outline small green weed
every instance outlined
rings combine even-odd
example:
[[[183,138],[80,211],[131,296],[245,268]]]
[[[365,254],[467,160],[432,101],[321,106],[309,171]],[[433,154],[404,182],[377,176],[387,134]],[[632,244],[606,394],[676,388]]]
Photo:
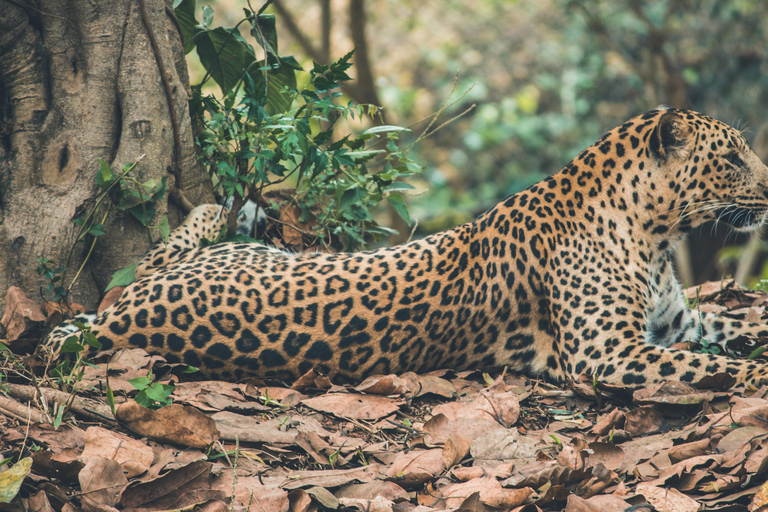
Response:
[[[139,377],[127,380],[140,392],[136,395],[135,400],[138,404],[150,409],[155,410],[165,406],[170,405],[174,401],[169,397],[175,391],[175,386],[164,384],[154,381],[154,377],[151,371],[146,377]]]

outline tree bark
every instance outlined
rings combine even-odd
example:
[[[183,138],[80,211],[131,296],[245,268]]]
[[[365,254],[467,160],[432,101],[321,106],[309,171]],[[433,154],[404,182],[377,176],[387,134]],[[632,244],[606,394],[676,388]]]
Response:
[[[144,0],[148,23],[153,30],[172,96],[169,104],[158,67],[158,61],[141,14],[140,0],[0,0],[0,310],[4,307],[5,290],[15,284],[35,298],[47,283],[36,273],[37,259],[45,256],[62,266],[77,232],[71,219],[91,205],[96,194],[93,179],[99,169],[98,158],[105,160],[117,171],[126,163],[140,160],[132,174],[140,181],[167,177],[169,190],[182,185],[185,197],[195,204],[214,201],[210,179],[197,161],[188,109],[189,84],[180,35],[171,17],[170,1]],[[113,272],[141,258],[149,244],[146,229],[126,214],[112,213],[105,224],[107,234],[99,238],[95,250],[72,291],[72,299],[88,306],[94,306]],[[85,247],[77,246],[69,265],[66,286],[85,257]],[[158,216],[167,213],[172,226],[180,220],[177,210],[165,200],[158,207]],[[179,150],[174,152],[174,135],[169,106],[175,109],[178,125]]]

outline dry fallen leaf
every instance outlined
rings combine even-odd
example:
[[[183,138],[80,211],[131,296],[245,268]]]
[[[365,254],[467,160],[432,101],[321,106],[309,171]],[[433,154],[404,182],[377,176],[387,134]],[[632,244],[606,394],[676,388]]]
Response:
[[[394,503],[391,501],[379,496],[372,499],[352,498],[339,498],[339,504],[345,507],[353,507],[362,512],[392,512],[393,510]]]
[[[337,487],[351,483],[363,483],[370,482],[378,478],[381,467],[376,464],[371,464],[367,466],[345,470],[294,471],[290,472],[288,476],[280,485],[281,488],[289,490],[308,487],[320,486],[328,488]]]
[[[397,395],[401,394],[406,390],[407,382],[403,379],[395,375],[375,375],[367,378],[353,389],[359,392],[377,395]]]
[[[92,458],[105,458],[114,460],[120,464],[127,477],[131,478],[141,474],[148,470],[154,460],[154,454],[151,448],[144,443],[100,427],[91,426],[85,432],[85,446],[80,458],[87,462]]]
[[[0,325],[5,329],[4,336],[8,341],[12,342],[16,340],[25,332],[31,329],[35,325],[45,321],[47,317],[39,304],[27,297],[23,290],[15,286],[11,286],[7,291],[5,302],[5,311],[3,316],[0,320]]]
[[[448,485],[437,490],[445,499],[445,507],[450,508],[459,508],[468,497],[477,491],[480,502],[490,507],[510,509],[520,505],[533,493],[533,489],[527,487],[516,489],[503,489],[496,478],[478,478],[462,483]]]
[[[113,460],[104,458],[92,458],[80,472],[79,479],[81,490],[80,498],[84,510],[91,512],[101,512],[115,506],[119,501],[121,493],[129,483],[119,463]]]
[[[659,512],[696,512],[700,510],[701,506],[696,501],[673,488],[667,488],[657,487],[643,482],[637,485],[636,492],[645,497],[648,502]]]
[[[631,505],[619,497],[610,495],[594,496],[586,500],[574,494],[568,496],[567,504],[565,508],[565,512],[617,512],[629,509]],[[642,512],[640,509],[636,512]]]
[[[27,457],[20,460],[9,469],[0,473],[0,503],[10,503],[17,495],[23,481],[30,472],[32,465],[32,458]]]
[[[211,462],[197,461],[183,467],[169,471],[157,479],[132,485],[123,492],[120,503],[125,508],[147,508],[157,510],[181,509],[204,503],[210,500],[226,500],[229,494],[221,490],[212,488]]]
[[[156,411],[150,410],[132,401],[121,405],[116,412],[116,418],[136,433],[140,434],[162,442],[167,442],[195,448],[204,449],[211,445],[219,436],[215,421],[204,415],[195,408],[174,404],[162,408]]]
[[[382,396],[345,393],[329,393],[318,397],[302,400],[302,404],[315,410],[332,414],[339,417],[363,420],[379,419],[387,416],[398,410],[405,402],[401,400],[395,400]]]
[[[395,460],[386,472],[387,478],[408,490],[412,489],[427,482],[440,473],[445,469],[441,449],[433,449],[431,450],[413,450],[407,453],[401,453]]]
[[[624,428],[631,436],[639,436],[657,432],[661,429],[663,422],[663,418],[659,411],[652,407],[644,406],[632,410],[625,413],[625,424]]]

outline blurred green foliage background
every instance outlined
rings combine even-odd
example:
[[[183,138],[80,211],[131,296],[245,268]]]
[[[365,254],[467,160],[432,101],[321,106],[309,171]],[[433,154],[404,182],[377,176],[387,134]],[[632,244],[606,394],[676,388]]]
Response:
[[[385,111],[387,123],[412,127],[414,139],[424,127],[423,119],[451,100],[440,119],[446,120],[475,105],[473,109],[413,148],[410,156],[427,168],[415,183],[418,193],[407,197],[419,233],[435,232],[471,219],[507,195],[523,189],[560,168],[603,133],[635,115],[663,104],[700,111],[741,128],[760,156],[768,161],[768,116],[768,3],[764,0],[480,0],[275,0],[266,12],[276,13],[282,54],[292,54],[309,69],[312,60],[337,58],[357,46],[353,71],[362,75],[346,92],[357,101],[378,101]],[[738,262],[740,252],[729,248],[718,267],[716,250],[728,232],[712,233],[708,227],[693,237],[693,266],[685,278],[696,282],[735,271],[728,261]],[[219,24],[232,26],[242,15],[241,0],[211,1]],[[758,260],[754,260],[752,274],[759,274]],[[731,234],[729,244],[744,242]],[[397,226],[406,239],[410,230]]]

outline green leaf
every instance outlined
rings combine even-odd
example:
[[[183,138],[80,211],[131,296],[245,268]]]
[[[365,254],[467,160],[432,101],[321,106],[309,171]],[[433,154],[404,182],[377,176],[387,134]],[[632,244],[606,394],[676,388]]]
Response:
[[[88,230],[89,234],[95,237],[102,236],[106,234],[106,231],[103,225],[99,223],[93,223]]]
[[[126,286],[134,281],[135,281],[135,269],[138,263],[133,263],[133,264],[119,270],[114,273],[110,282],[106,287],[105,292],[116,286]]]
[[[395,210],[398,214],[406,223],[406,224],[410,225],[411,221],[408,209],[406,204],[403,198],[399,193],[395,192],[388,195],[386,199]]]
[[[79,342],[79,336],[71,336],[64,342],[60,350],[61,353],[77,353],[82,352],[85,348],[85,346]]]
[[[252,24],[251,33],[261,47],[274,59],[278,59],[278,51],[277,36],[275,20],[275,16],[271,14],[262,14],[255,17],[251,20]]]
[[[65,411],[66,407],[63,405],[59,404],[58,410],[53,423],[54,430],[57,430],[59,426],[60,426],[63,419],[63,415]]]
[[[128,382],[138,390],[144,390],[152,383],[151,379],[145,376],[141,376],[143,377],[139,377],[128,379]]]
[[[198,23],[195,16],[196,0],[176,0],[174,10],[177,19],[181,28],[181,33],[183,40],[185,54],[188,54],[195,46],[194,36],[196,27]]]
[[[90,330],[83,331],[83,338],[86,344],[98,350],[102,348],[102,344],[98,341],[96,337]]]
[[[198,29],[195,35],[197,50],[201,62],[206,70],[217,83],[225,95],[235,86],[240,79],[244,70],[256,61],[253,49],[234,28],[227,28],[219,27],[212,30]]]
[[[98,159],[100,166],[100,171],[95,175],[94,181],[98,187],[104,190],[109,187],[113,180],[114,176],[110,167],[104,160]]]
[[[106,390],[107,400],[114,417],[116,410],[114,394],[114,393],[111,387],[107,386]]]
[[[407,128],[398,126],[390,125],[383,125],[381,126],[375,126],[367,129],[362,132],[362,134],[367,135],[383,133],[390,132],[410,132],[411,130]]]
[[[171,385],[166,385],[156,382],[147,387],[144,391],[147,397],[150,399],[163,404],[167,403],[168,397],[172,394],[176,387]]]
[[[170,232],[170,228],[168,220],[166,215],[163,215],[157,228],[160,233],[162,240],[167,241],[169,237]]]
[[[413,190],[415,187],[409,183],[397,181],[387,185],[384,187],[384,191],[389,192],[404,191],[409,190]]]
[[[263,61],[259,61],[250,65],[246,71],[247,78],[245,88],[246,96],[264,106],[268,115],[272,116],[289,110],[295,96],[293,92],[297,86],[295,70],[291,66],[283,64],[272,66],[265,70],[262,67]],[[264,85],[265,73],[267,77],[266,92]]]
[[[350,151],[345,154],[355,160],[369,159],[378,154],[385,153],[385,150],[362,150],[358,151]]]
[[[759,357],[765,352],[768,347],[764,346],[760,346],[755,349],[755,350],[751,352],[747,359],[752,360],[753,360]]]
[[[154,205],[148,202],[143,202],[139,204],[128,209],[127,211],[137,219],[141,224],[145,226],[149,226],[153,217],[154,217],[156,213],[156,209]]]
[[[356,183],[350,187],[346,189],[343,193],[339,202],[338,210],[340,213],[345,211],[351,206],[358,203],[365,193]]]

